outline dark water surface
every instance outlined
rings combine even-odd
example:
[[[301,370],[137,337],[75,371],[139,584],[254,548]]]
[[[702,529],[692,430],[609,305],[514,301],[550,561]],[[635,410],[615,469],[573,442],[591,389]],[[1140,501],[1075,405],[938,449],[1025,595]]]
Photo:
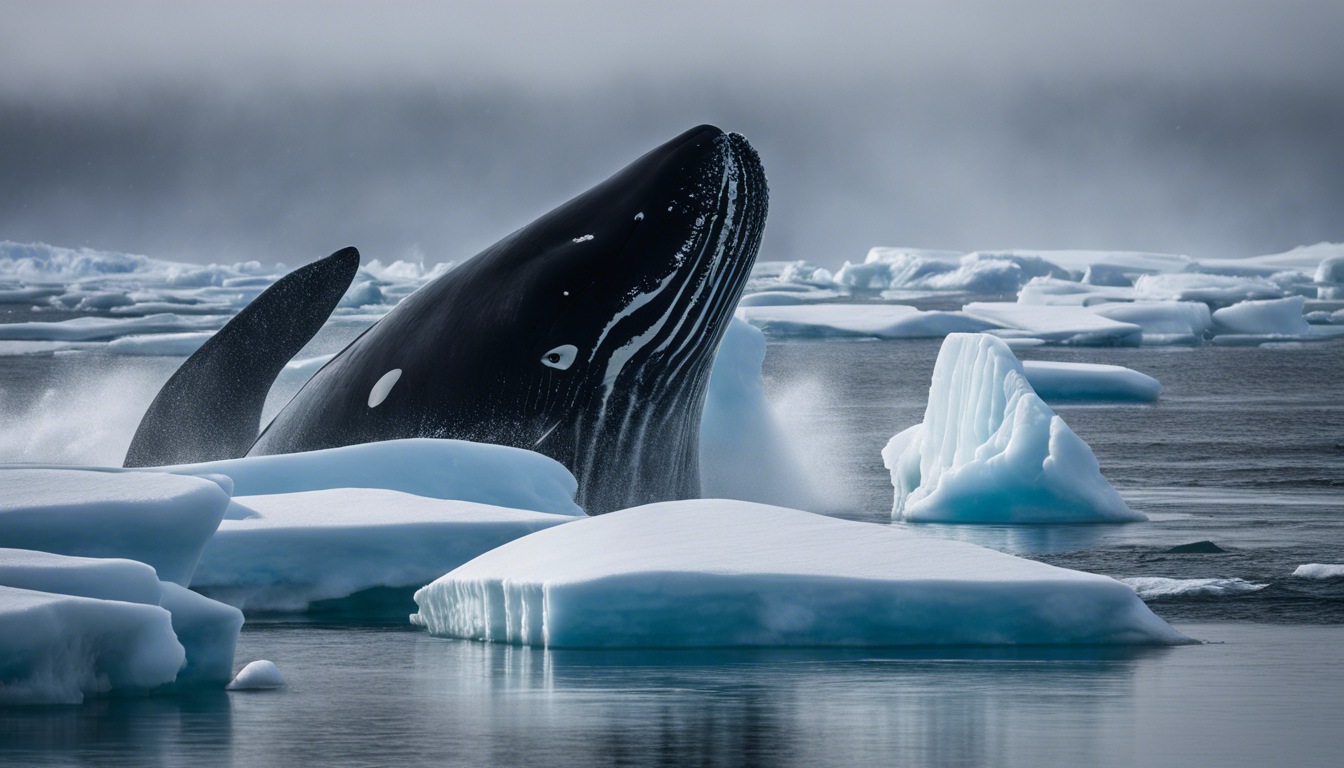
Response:
[[[102,700],[82,706],[0,710],[0,761],[5,765],[192,766],[400,765],[567,766],[646,765],[805,766],[894,765],[1005,766],[1335,766],[1344,752],[1344,732],[1337,723],[1344,682],[1344,627],[1263,625],[1251,623],[1177,625],[1183,631],[1216,643],[1167,649],[943,649],[891,651],[545,651],[434,638],[409,630],[253,623],[241,635],[239,659],[275,659],[289,682],[281,691]]]
[[[542,651],[436,639],[407,627],[249,619],[239,643],[236,667],[260,657],[276,661],[290,686],[277,692],[102,699],[77,707],[0,709],[0,765],[716,765],[1327,766],[1344,761],[1344,582],[1294,579],[1299,564],[1344,562],[1344,342],[1291,348],[1025,349],[1021,358],[1124,364],[1159,378],[1165,391],[1157,404],[1069,403],[1053,407],[1095,451],[1104,473],[1148,523],[1105,526],[910,526],[920,534],[961,539],[1057,564],[1119,577],[1239,578],[1265,587],[1237,596],[1154,598],[1149,605],[1184,632],[1211,644],[1159,650],[1081,649],[623,652]],[[879,451],[891,435],[921,420],[939,342],[792,342],[771,344],[766,364],[767,386],[798,441],[830,514],[888,524],[893,491]],[[165,358],[118,358],[84,353],[0,357],[0,394],[9,442],[40,433],[62,440],[67,403],[88,401],[87,381],[109,379],[123,389],[165,379],[179,361]],[[77,415],[81,425],[139,420],[108,403]],[[1228,551],[1221,554],[1166,554],[1167,548],[1206,539]],[[335,351],[352,329],[318,338],[308,355]]]

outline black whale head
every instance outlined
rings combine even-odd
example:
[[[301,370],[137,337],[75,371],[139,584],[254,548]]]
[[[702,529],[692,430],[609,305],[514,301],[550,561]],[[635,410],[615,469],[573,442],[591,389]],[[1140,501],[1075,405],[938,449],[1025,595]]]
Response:
[[[754,263],[767,211],[766,181],[758,156],[743,137],[701,125],[656,148],[604,182],[550,212],[417,291],[318,372],[259,438],[251,453],[283,453],[405,437],[449,437],[531,448],[563,462],[579,480],[579,502],[593,514],[653,501],[699,496],[698,439],[704,392],[716,349]]]

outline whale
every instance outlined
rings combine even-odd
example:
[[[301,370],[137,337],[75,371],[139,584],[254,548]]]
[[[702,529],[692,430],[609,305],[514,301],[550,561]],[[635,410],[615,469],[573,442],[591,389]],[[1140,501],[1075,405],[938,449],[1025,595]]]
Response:
[[[283,454],[405,438],[446,438],[513,446],[549,455],[567,467],[577,480],[576,502],[592,515],[649,503],[699,497],[699,430],[709,374],[716,351],[755,263],[768,210],[768,187],[759,155],[743,136],[703,124],[667,141],[592,188],[569,200],[413,292],[318,370],[254,440],[246,455]]]

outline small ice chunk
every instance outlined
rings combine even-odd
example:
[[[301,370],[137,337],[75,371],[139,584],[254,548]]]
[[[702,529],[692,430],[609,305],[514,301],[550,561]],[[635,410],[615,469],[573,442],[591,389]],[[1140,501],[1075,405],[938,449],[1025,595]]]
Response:
[[[275,664],[268,660],[257,660],[246,665],[226,687],[227,690],[270,690],[279,688],[285,685],[285,681]]]
[[[974,523],[1085,523],[1138,521],[1148,518],[1131,510],[1104,477],[1090,448],[1043,401],[1032,388],[1019,361],[1003,341],[987,334],[952,334],[945,339],[936,362],[923,424],[896,435],[881,452],[895,490],[892,518],[912,521]]]
[[[1344,564],[1305,564],[1297,567],[1292,575],[1299,578],[1322,580],[1340,578],[1344,578]]]
[[[1119,580],[1132,589],[1143,600],[1188,597],[1223,597],[1243,595],[1264,589],[1269,584],[1258,584],[1238,578],[1205,578],[1183,579],[1156,577],[1133,577]]]

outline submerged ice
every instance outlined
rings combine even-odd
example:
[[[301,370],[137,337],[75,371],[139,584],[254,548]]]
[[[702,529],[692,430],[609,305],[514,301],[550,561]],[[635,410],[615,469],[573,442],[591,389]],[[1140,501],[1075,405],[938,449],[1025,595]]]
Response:
[[[1035,393],[1021,364],[1002,340],[986,334],[954,334],[945,338],[936,363],[923,422],[894,436],[881,453],[896,492],[892,518],[920,522],[1002,523],[1090,523],[1146,520],[1144,515],[1131,511],[1103,476],[1093,452]]]

